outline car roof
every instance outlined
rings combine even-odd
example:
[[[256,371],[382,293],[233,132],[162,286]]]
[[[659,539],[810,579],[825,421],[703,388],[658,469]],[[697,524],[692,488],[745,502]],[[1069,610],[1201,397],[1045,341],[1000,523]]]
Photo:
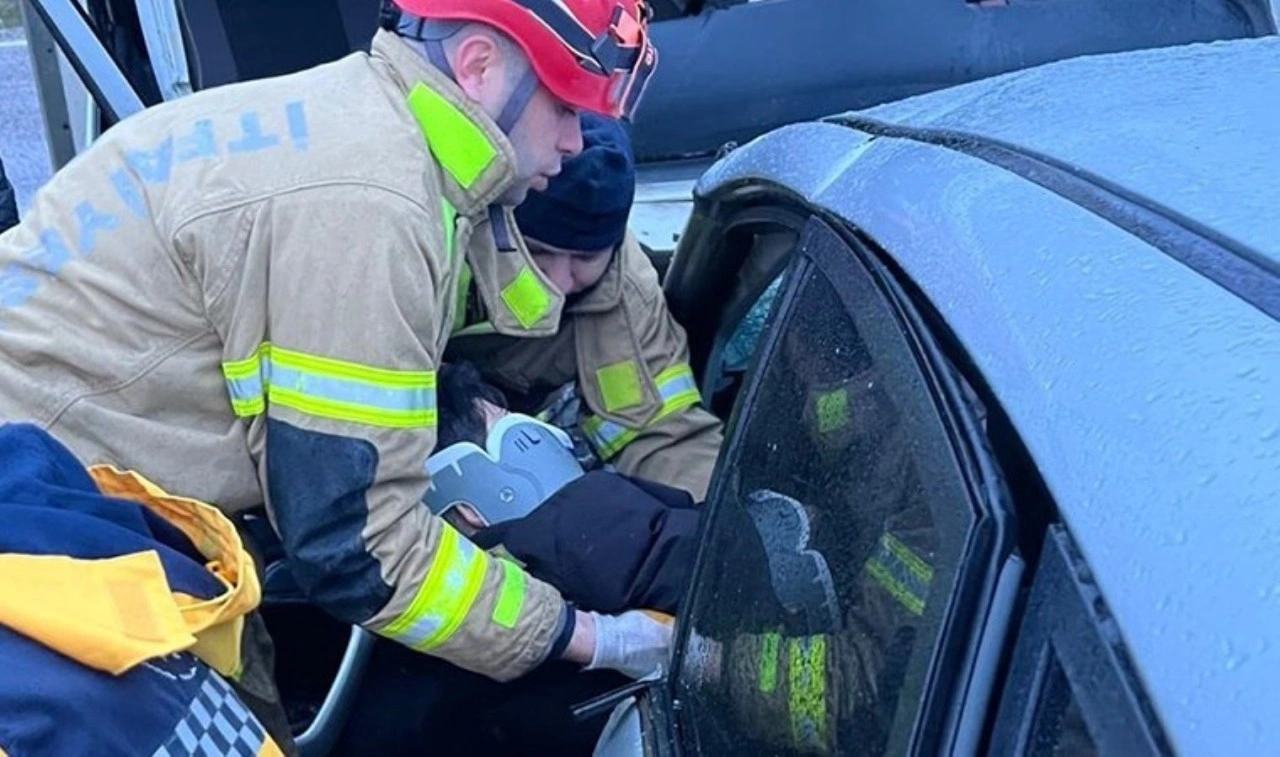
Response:
[[[1260,753],[1280,742],[1271,691],[1280,672],[1280,367],[1280,322],[1222,282],[1160,248],[1167,241],[1115,223],[1107,208],[1087,208],[1011,169],[945,144],[868,133],[830,123],[808,123],[779,129],[733,152],[704,175],[696,191],[700,199],[748,181],[773,185],[861,229],[882,246],[930,300],[1002,405],[1031,454],[1119,624],[1140,676],[1176,749],[1188,753]],[[1278,259],[1280,235],[1261,204],[1280,195],[1280,145],[1262,139],[1274,99],[1261,96],[1276,76],[1280,42],[1268,39],[1076,59],[959,87],[867,111],[877,122],[998,133],[1004,143],[1027,144],[1065,164],[1083,165],[1123,187],[1130,177],[1155,201],[1243,245],[1263,263]],[[1188,97],[1173,83],[1159,84],[1162,74],[1184,81]],[[1146,97],[1144,87],[1159,90],[1168,102]],[[1218,71],[1232,78],[1208,87]],[[1146,115],[1130,118],[1129,103]]]
[[[1063,65],[1046,65],[973,86],[960,86],[938,93],[937,97],[918,97],[868,110],[865,114],[897,124],[978,134],[1057,159],[1127,189],[1242,243],[1252,249],[1280,261],[1280,223],[1275,222],[1275,198],[1280,195],[1280,129],[1276,121],[1280,104],[1280,37],[1271,36],[1243,43],[1227,42],[1188,45],[1132,54],[1087,56]]]

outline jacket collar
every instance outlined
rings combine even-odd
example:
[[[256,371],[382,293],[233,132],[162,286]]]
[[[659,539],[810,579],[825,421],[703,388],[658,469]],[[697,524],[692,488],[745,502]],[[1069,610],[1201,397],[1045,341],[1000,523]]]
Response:
[[[514,181],[516,160],[513,146],[489,116],[470,100],[454,82],[433,66],[407,42],[391,32],[380,29],[372,41],[371,54],[387,63],[406,101],[406,105],[421,129],[428,147],[441,168],[445,198],[462,216],[475,217],[495,201]]]
[[[545,337],[557,333],[566,299],[538,268],[518,231],[511,209],[495,205],[490,208],[486,217],[478,222],[467,249],[467,262],[487,317],[486,323],[472,325],[456,333],[462,334],[493,332],[514,337]]]
[[[635,255],[644,255],[636,240],[629,230],[624,239],[613,254],[613,258],[600,281],[580,298],[575,299],[566,309],[567,314],[587,314],[609,312],[618,307],[622,301],[625,275]]]

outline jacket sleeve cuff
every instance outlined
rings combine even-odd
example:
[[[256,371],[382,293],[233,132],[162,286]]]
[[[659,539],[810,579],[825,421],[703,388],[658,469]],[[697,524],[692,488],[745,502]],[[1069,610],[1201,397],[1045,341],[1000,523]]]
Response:
[[[568,647],[576,627],[576,612],[572,604],[565,601],[559,630],[544,662],[560,660]]]

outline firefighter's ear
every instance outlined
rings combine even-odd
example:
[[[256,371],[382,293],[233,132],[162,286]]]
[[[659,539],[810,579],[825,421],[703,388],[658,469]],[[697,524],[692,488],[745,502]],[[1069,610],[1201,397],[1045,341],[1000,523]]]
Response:
[[[491,32],[479,30],[469,33],[464,30],[465,38],[458,43],[452,64],[456,82],[468,97],[475,102],[490,116],[495,118],[499,115],[511,88],[509,82],[521,61],[507,59],[516,53],[499,42]]]

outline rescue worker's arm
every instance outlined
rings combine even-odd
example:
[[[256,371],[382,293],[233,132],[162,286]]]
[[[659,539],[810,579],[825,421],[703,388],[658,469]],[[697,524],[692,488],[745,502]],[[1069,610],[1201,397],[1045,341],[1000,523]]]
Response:
[[[437,345],[449,263],[441,207],[425,207],[398,194],[363,185],[309,188],[273,199],[253,223],[247,245],[267,245],[269,260],[239,283],[241,301],[266,298],[265,312],[232,319],[224,367],[237,413],[252,422],[251,445],[259,460],[270,510],[298,581],[310,598],[341,619],[501,681],[519,677],[568,643],[569,611],[555,589],[475,547],[420,503],[427,482],[423,464],[435,445]]]
[[[653,377],[662,404],[657,414],[641,427],[630,427],[595,416],[586,421],[585,430],[603,457],[625,474],[683,489],[700,501],[705,498],[723,438],[723,427],[720,420],[700,406],[700,395],[689,363],[687,336],[668,309],[656,274],[632,235],[628,234],[618,262],[626,267],[622,307],[645,370]],[[608,386],[611,381],[626,382],[629,370],[619,369],[582,377],[599,404],[608,405],[610,396],[626,394],[625,386]]]

